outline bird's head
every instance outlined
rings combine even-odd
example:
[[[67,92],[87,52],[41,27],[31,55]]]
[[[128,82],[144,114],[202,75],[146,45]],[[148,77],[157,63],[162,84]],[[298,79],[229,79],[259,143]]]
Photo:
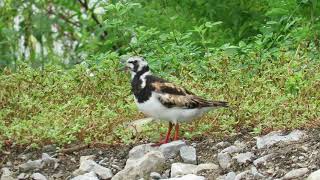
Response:
[[[129,70],[133,76],[138,73],[142,74],[149,71],[148,63],[147,62],[144,58],[138,56],[134,56],[129,58],[124,62],[125,68],[124,66],[125,70]]]

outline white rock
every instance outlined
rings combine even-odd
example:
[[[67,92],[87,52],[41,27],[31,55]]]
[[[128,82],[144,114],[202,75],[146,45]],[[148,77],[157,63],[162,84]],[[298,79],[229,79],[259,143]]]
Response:
[[[193,164],[197,164],[197,162],[196,149],[194,147],[190,146],[184,146],[180,148],[180,155],[183,160],[183,162]]]
[[[196,168],[193,174],[198,174],[204,171],[209,170],[215,170],[219,169],[219,166],[213,163],[202,163],[204,164],[199,164]]]
[[[288,172],[282,179],[285,180],[298,178],[303,176],[310,171],[309,170],[308,168],[301,168],[299,169],[295,169]]]
[[[154,180],[157,180],[161,179],[161,175],[159,173],[155,172],[151,172],[150,174],[150,178]]]
[[[233,146],[230,146],[222,150],[220,153],[229,153],[227,154],[237,153],[241,151],[243,149],[237,146],[231,145]]]
[[[253,161],[253,163],[255,166],[259,166],[261,164],[265,164],[263,163],[268,162],[266,161],[275,155],[272,153],[270,154],[268,154],[257,159]]]
[[[181,177],[172,178],[166,179],[161,179],[164,180],[205,180],[205,177],[201,176],[199,176],[192,174],[187,174],[189,175],[185,175]]]
[[[41,159],[32,161],[30,160],[25,163],[24,163],[20,165],[19,166],[19,170],[22,172],[30,171],[38,169],[41,169],[43,166],[44,165]]]
[[[18,175],[17,178],[19,180],[23,180],[28,178],[29,177],[26,173],[22,173]]]
[[[182,163],[173,163],[171,166],[171,177],[175,177],[189,174],[193,174],[196,171],[197,165]]]
[[[92,171],[93,172],[97,175],[102,179],[108,179],[112,177],[113,176],[112,171],[108,168],[102,166],[98,164],[94,161],[89,158],[89,160],[86,159],[88,158],[82,158],[81,160],[79,169],[75,170],[73,173],[75,176],[84,174]]]
[[[33,173],[31,176],[32,179],[35,180],[47,180],[47,178],[43,175],[40,173]]]
[[[236,175],[235,179],[233,180],[237,180],[246,179],[246,176],[252,172],[249,170],[246,171],[242,172]]]
[[[233,158],[233,159],[237,159],[235,160],[240,164],[244,164],[248,162],[252,162],[253,158],[255,157],[253,153],[251,152],[245,152],[247,153],[242,153],[238,154],[234,157]]]
[[[219,166],[213,163],[205,163],[197,165],[192,164],[180,163],[173,163],[171,166],[171,177],[176,177],[189,174],[198,174],[204,171],[209,170],[214,170],[219,169]]]
[[[46,165],[51,165],[56,166],[57,162],[58,164],[58,160],[59,159],[53,158],[49,155],[47,153],[43,153],[42,156],[42,158],[41,159],[45,166]]]
[[[231,165],[231,156],[227,153],[218,153],[217,159],[221,168],[224,169],[228,169]]]
[[[217,143],[216,146],[218,148],[224,148],[231,145],[229,142],[222,141],[222,142]]]
[[[113,180],[134,179],[144,178],[148,179],[151,172],[155,172],[162,171],[163,167],[165,163],[165,159],[163,155],[160,151],[151,151],[144,155],[143,157],[139,158],[134,158],[130,159],[130,158],[127,160],[125,168],[116,174],[112,179]]]
[[[236,176],[236,173],[232,171],[222,176],[220,176],[215,180],[234,180]]]
[[[301,139],[305,136],[306,136],[305,132],[299,130],[295,130],[290,133],[291,134],[286,135],[282,135],[282,133],[278,131],[274,132],[272,132],[264,136],[260,137],[257,138],[257,140],[256,144],[258,149],[264,148],[265,147],[269,147],[276,143],[281,142],[288,142],[297,141]]]
[[[159,149],[163,154],[166,159],[172,158],[176,156],[180,150],[180,149],[182,146],[186,146],[185,142],[184,142],[180,140],[176,141],[173,141],[169,143],[163,144],[159,147]]]
[[[75,177],[70,180],[99,180],[95,173],[94,172],[91,172],[81,175]]]
[[[257,168],[254,166],[252,166],[251,169],[251,173],[255,178],[260,179],[265,178],[265,176],[259,172]]]
[[[89,155],[87,156],[81,156],[80,159],[80,164],[84,161],[89,160],[93,160],[97,157],[94,155]]]
[[[154,147],[150,146],[153,144],[149,143],[151,144],[144,144],[136,146],[129,151],[129,159],[137,159],[142,157],[149,152],[154,151],[158,151],[159,149],[159,147]]]
[[[236,173],[232,171],[233,172],[230,172],[226,175],[225,180],[234,180],[236,177]]]
[[[11,176],[12,174],[9,168],[4,167],[4,168],[1,169],[2,174],[0,180],[13,180],[16,179]]]
[[[320,180],[320,169],[316,171],[311,173],[308,177],[307,180]]]

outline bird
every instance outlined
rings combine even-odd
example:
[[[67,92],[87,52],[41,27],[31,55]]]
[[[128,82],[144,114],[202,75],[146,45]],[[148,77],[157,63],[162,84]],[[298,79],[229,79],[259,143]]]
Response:
[[[174,125],[175,131],[173,139],[174,141],[179,140],[179,122],[189,122],[198,117],[211,110],[222,107],[228,107],[228,102],[224,101],[215,101],[207,100],[197,95],[186,89],[159,77],[153,75],[146,60],[142,57],[138,56],[133,56],[121,62],[124,64],[123,70],[131,72],[131,91],[134,96],[134,100],[139,110],[146,115],[153,118],[169,122],[168,130],[165,139],[153,145],[156,146],[168,143],[170,139],[171,133]]]

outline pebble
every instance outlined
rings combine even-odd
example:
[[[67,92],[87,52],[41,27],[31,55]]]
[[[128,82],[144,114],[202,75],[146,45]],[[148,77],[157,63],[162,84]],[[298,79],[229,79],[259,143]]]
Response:
[[[184,146],[180,148],[180,155],[183,160],[183,162],[193,164],[197,164],[196,149],[194,147],[190,146]]]
[[[179,163],[173,163],[171,166],[171,177],[175,177],[189,174],[193,174],[195,170],[197,167],[198,166],[193,164]]]
[[[233,146],[230,146],[222,150],[221,153],[230,153],[228,154],[236,153],[240,152],[242,149],[242,148],[232,145]]]
[[[233,158],[234,160],[235,158],[238,163],[238,164],[242,165],[240,164],[246,164],[248,162],[252,162],[252,161],[255,156],[252,152],[245,152],[247,153],[242,153],[238,154],[234,157]]]
[[[272,153],[270,154],[268,154],[253,161],[253,164],[256,166],[260,166],[258,165],[264,164],[268,161],[267,160],[274,156],[274,154]]]
[[[188,174],[180,177],[165,179],[162,180],[205,180],[205,177],[201,176],[199,176],[192,174]]]
[[[221,141],[223,142],[220,142],[215,145],[216,147],[221,149],[227,147],[231,145],[229,142]]]
[[[35,180],[47,180],[47,178],[43,175],[40,173],[33,173],[31,176],[32,179]]]
[[[88,172],[90,173],[86,173],[82,175],[77,176],[71,179],[72,180],[99,180],[95,173],[93,172]]]
[[[224,169],[228,169],[231,165],[231,156],[227,153],[220,153],[222,152],[218,153],[217,159],[221,168]]]
[[[144,177],[149,176],[151,172],[157,172],[162,171],[162,169],[165,163],[165,158],[163,154],[159,151],[150,151],[143,156],[139,158],[134,158],[130,159],[130,158],[127,160],[125,168],[117,173],[112,179],[113,180],[132,179],[136,179],[139,177]]]
[[[40,159],[38,160],[30,161],[32,160],[30,160],[25,163],[24,163],[20,165],[19,166],[19,170],[22,172],[32,171],[34,170],[41,169],[43,166],[42,160]]]
[[[154,180],[157,180],[161,179],[161,175],[159,173],[155,172],[151,172],[150,174],[150,178]]]
[[[9,168],[4,167],[4,168],[1,169],[2,174],[0,180],[13,180],[16,179],[11,176],[12,174]]]
[[[24,180],[28,178],[30,176],[25,173],[22,173],[18,175],[17,178],[19,180]]]
[[[305,132],[299,130],[295,130],[290,133],[291,134],[286,135],[282,135],[282,133],[278,131],[274,132],[272,132],[264,136],[260,137],[257,138],[256,145],[258,149],[259,149],[272,146],[274,144],[281,142],[287,143],[288,142],[297,141],[301,139],[305,136],[306,136]]]
[[[295,169],[290,171],[286,174],[285,175],[282,179],[285,180],[293,179],[298,178],[303,176],[310,171],[309,170],[308,168],[301,168],[299,169]]]

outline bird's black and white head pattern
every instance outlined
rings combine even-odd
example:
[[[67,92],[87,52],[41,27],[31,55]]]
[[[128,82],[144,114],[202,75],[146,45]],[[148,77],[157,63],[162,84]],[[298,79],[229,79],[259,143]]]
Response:
[[[149,69],[147,61],[143,58],[138,56],[134,56],[134,57],[127,58],[129,59],[127,60],[125,65],[127,69],[131,72],[132,78],[137,74],[141,73],[139,74],[143,75],[142,74],[149,71]]]

